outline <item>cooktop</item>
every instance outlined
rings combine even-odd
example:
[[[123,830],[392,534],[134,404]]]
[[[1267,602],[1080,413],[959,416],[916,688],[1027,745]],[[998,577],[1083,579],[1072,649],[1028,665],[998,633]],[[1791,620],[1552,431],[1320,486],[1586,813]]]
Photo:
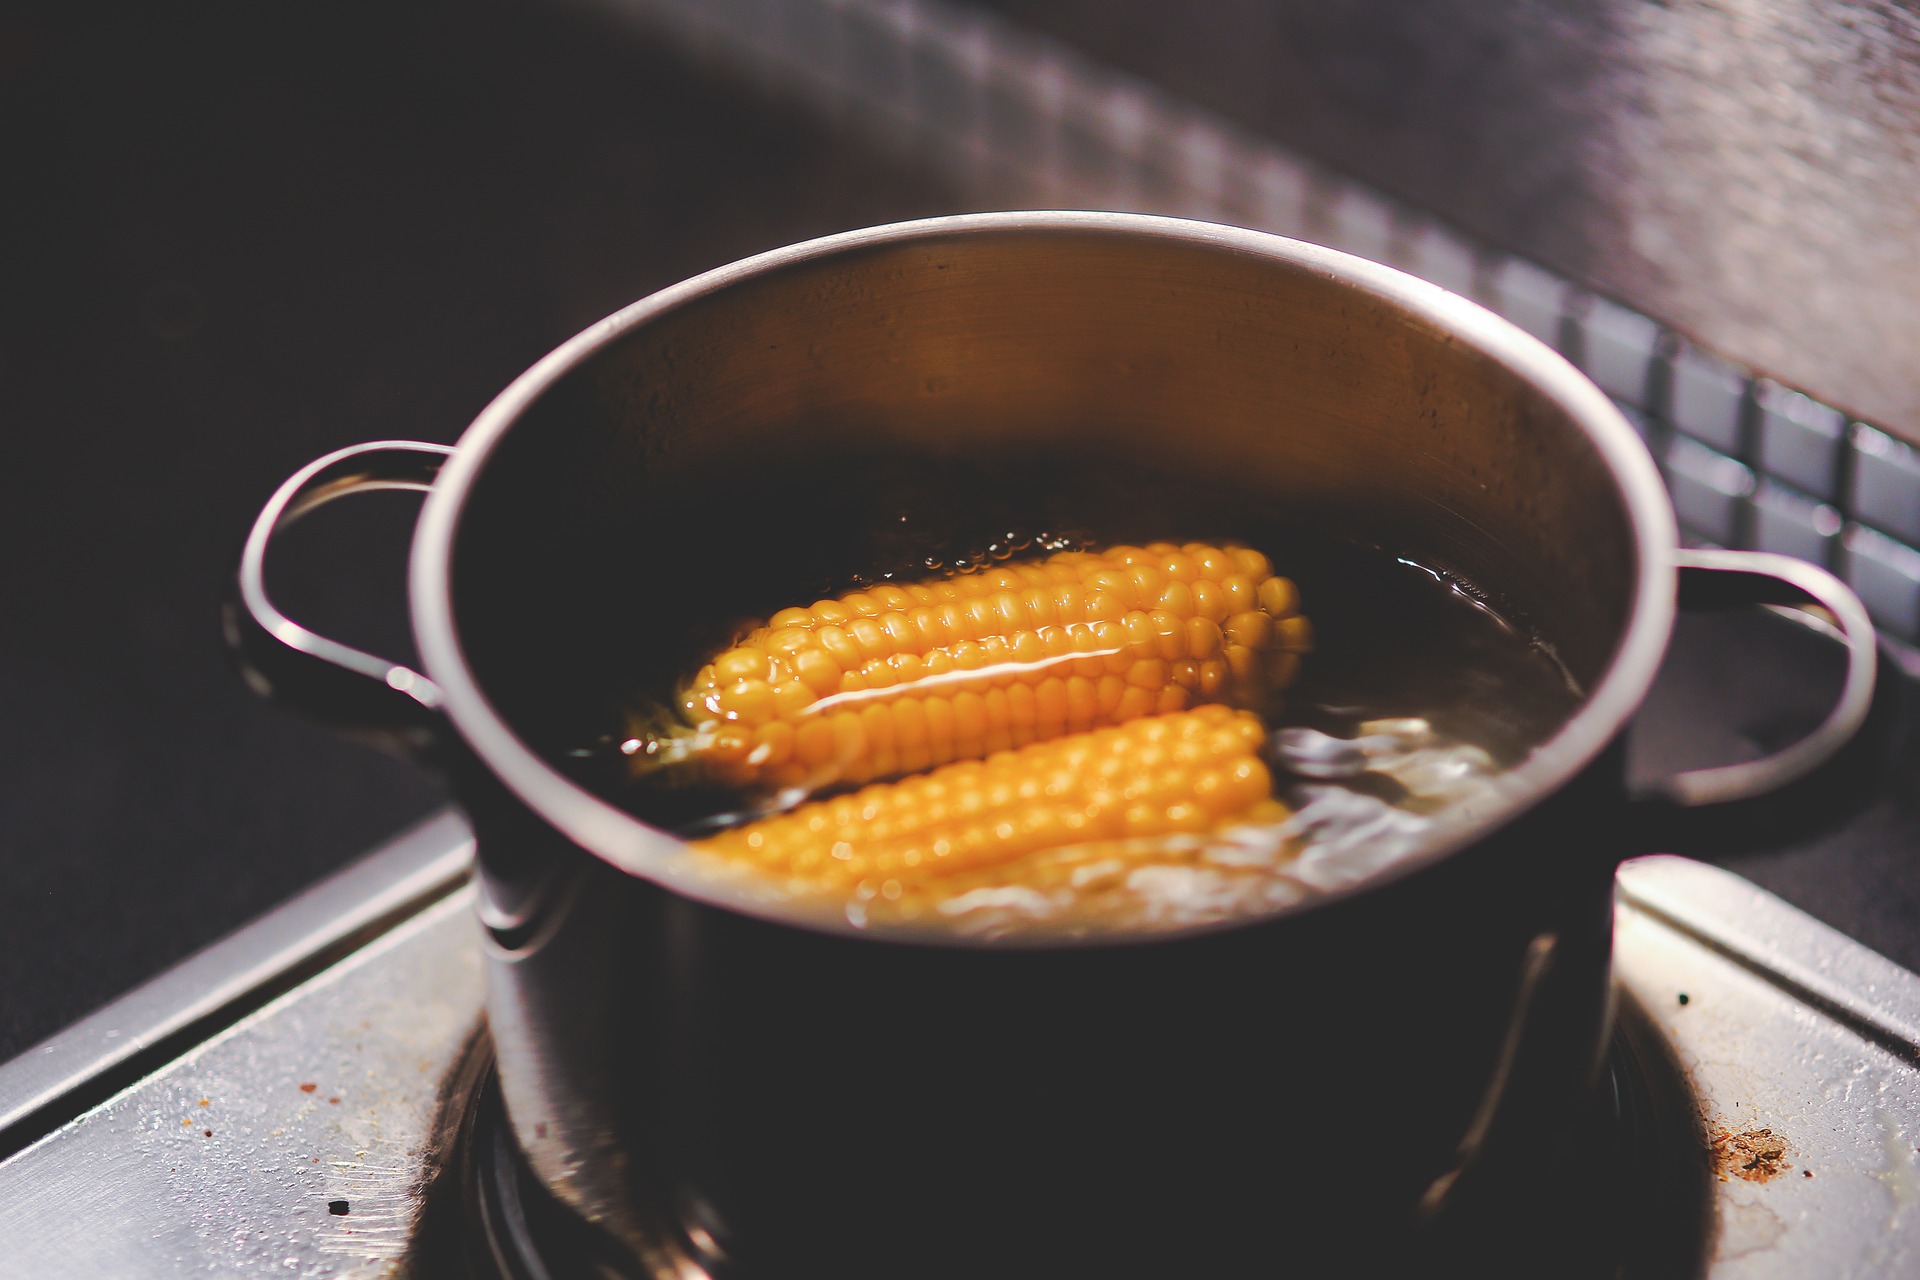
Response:
[[[547,1277],[624,1275],[575,1247],[516,1167],[486,1081],[480,938],[465,877],[471,838],[453,815],[432,820],[0,1070],[0,1134],[32,1140],[0,1159],[0,1204],[35,1229],[11,1236],[0,1276],[160,1276],[208,1271],[305,1276]],[[1655,856],[1626,863],[1617,880],[1616,1039],[1596,1106],[1566,1118],[1560,1160],[1515,1178],[1467,1225],[1424,1244],[1426,1263],[1465,1275],[1538,1274],[1541,1257],[1557,1258],[1553,1274],[1724,1279],[1899,1276],[1920,1265],[1920,979],[1732,874],[1690,860]]]
[[[441,817],[362,861],[361,852],[443,801],[416,771],[260,706],[226,670],[213,619],[245,524],[279,478],[330,447],[376,436],[451,440],[491,394],[545,350],[613,308],[700,269],[817,233],[958,209],[1047,205],[1135,208],[1252,223],[1392,261],[1483,299],[1576,358],[1643,429],[1694,541],[1792,551],[1842,571],[1890,636],[1873,735],[1817,828],[1745,830],[1698,863],[1636,861],[1621,874],[1617,1090],[1673,1088],[1706,1166],[1701,1262],[1716,1276],[1887,1275],[1911,1266],[1920,996],[1920,745],[1914,712],[1920,616],[1920,461],[1896,440],[1617,307],[1313,168],[1000,20],[932,3],[610,0],[555,7],[506,0],[490,6],[207,7],[184,19],[129,9],[17,11],[0,25],[0,127],[21,198],[0,205],[0,416],[33,429],[9,431],[0,582],[16,625],[0,629],[0,892],[17,907],[0,949],[0,1197],[53,1225],[0,1264],[0,1275],[166,1274],[206,1268],[379,1275],[425,1248],[416,1227],[456,1116],[448,1085],[477,1051],[477,943],[464,925],[464,829]],[[1816,722],[1841,678],[1837,647],[1816,630],[1761,613],[1685,618],[1633,745],[1643,772],[1756,756]],[[406,652],[398,566],[412,508],[398,497],[303,527],[276,591],[318,623],[381,652]]]
[[[261,706],[231,675],[216,636],[216,611],[248,520],[279,479],[328,448],[379,436],[449,440],[520,369],[582,326],[652,289],[754,251],[847,227],[970,208],[1071,204],[1182,212],[1306,234],[1478,294],[1580,359],[1648,430],[1694,537],[1809,555],[1847,574],[1890,636],[1920,640],[1920,574],[1893,548],[1920,503],[1920,467],[1880,434],[1852,437],[1833,411],[1670,344],[1651,323],[1589,306],[1574,290],[1007,22],[951,5],[614,0],[565,7],[510,0],[476,8],[424,0],[404,6],[209,6],[161,16],[138,6],[16,7],[0,24],[0,130],[18,198],[0,203],[0,419],[12,424],[0,473],[0,582],[12,621],[0,637],[0,893],[18,909],[0,939],[0,971],[15,976],[0,1007],[3,1060],[283,899],[441,802],[417,770]],[[1712,855],[1909,968],[1920,968],[1920,771],[1908,718],[1890,719],[1870,798],[1814,838],[1762,832]],[[1663,695],[1640,725],[1650,769],[1751,755],[1812,723],[1839,670],[1814,636],[1734,619],[1684,619]],[[315,515],[276,564],[276,594],[341,638],[399,656],[409,651],[399,573],[413,500],[396,494]]]

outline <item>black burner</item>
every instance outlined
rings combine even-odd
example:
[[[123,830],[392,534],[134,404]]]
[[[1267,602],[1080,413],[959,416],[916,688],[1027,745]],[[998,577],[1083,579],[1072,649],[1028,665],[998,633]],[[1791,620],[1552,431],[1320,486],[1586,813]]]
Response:
[[[410,1250],[407,1273],[423,1280],[623,1280],[646,1275],[617,1246],[561,1206],[528,1170],[512,1138],[497,1083],[491,1042],[483,1030],[469,1041],[441,1093],[435,1156],[429,1158],[430,1181]]]
[[[1365,1272],[1474,1277],[1478,1280],[1552,1275],[1570,1280],[1680,1280],[1701,1275],[1711,1234],[1712,1194],[1704,1133],[1682,1069],[1644,1011],[1623,995],[1602,1081],[1588,1105],[1564,1117],[1558,1133],[1532,1135],[1547,1141],[1514,1144],[1555,1154],[1495,1161],[1460,1182],[1440,1220],[1403,1236],[1383,1259],[1367,1241]],[[478,1035],[443,1091],[440,1157],[410,1259],[414,1274],[430,1280],[660,1280],[621,1247],[560,1206],[528,1170],[513,1140],[495,1081],[490,1041]],[[1304,1260],[1293,1252],[1268,1264],[1251,1261],[1244,1274],[1302,1274],[1303,1261],[1316,1262],[1304,1274],[1356,1274],[1355,1257]],[[696,1273],[675,1268],[677,1280]]]
[[[1703,1275],[1713,1220],[1713,1193],[1706,1138],[1695,1098],[1679,1063],[1643,1008],[1620,992],[1614,1031],[1601,1081],[1587,1107],[1563,1118],[1561,1131],[1543,1136],[1548,1157],[1496,1163],[1459,1187],[1444,1221],[1413,1245],[1417,1269],[1428,1274],[1516,1278],[1549,1275],[1576,1280],[1686,1280]]]

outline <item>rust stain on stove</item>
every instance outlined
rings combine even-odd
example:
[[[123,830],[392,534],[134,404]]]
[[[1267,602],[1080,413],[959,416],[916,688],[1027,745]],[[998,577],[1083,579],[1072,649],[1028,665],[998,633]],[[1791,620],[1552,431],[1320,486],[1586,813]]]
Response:
[[[1736,1179],[1765,1184],[1793,1167],[1785,1158],[1790,1147],[1784,1137],[1767,1128],[1736,1131],[1714,1124],[1710,1129],[1710,1152],[1716,1177],[1722,1182]]]

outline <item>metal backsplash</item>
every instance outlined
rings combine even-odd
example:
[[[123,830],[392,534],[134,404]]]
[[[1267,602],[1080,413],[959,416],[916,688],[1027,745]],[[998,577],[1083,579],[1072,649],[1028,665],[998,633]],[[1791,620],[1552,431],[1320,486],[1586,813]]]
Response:
[[[980,208],[1047,207],[1124,209],[1235,223],[1308,239],[1404,269],[1484,303],[1562,351],[1620,403],[1662,464],[1684,529],[1697,542],[1784,552],[1830,567],[1850,581],[1884,631],[1912,645],[1920,634],[1920,449],[1693,343],[1673,329],[1535,265],[1476,243],[1439,220],[1389,199],[1150,85],[992,14],[929,0],[591,0],[592,4],[875,137],[958,180]]]
[[[1055,36],[1505,249],[1663,320],[1714,348],[1920,443],[1920,381],[1911,355],[1920,334],[1920,9],[1910,0],[1220,0],[1177,7],[1153,0],[964,0]]]

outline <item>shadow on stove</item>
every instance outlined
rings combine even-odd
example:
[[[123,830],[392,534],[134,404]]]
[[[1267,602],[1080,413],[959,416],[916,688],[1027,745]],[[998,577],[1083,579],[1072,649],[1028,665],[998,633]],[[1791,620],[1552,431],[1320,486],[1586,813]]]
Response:
[[[1352,1275],[1357,1273],[1468,1276],[1489,1280],[1550,1275],[1570,1280],[1685,1280],[1703,1275],[1714,1232],[1712,1177],[1697,1103],[1670,1046],[1638,1003],[1619,990],[1617,1018],[1604,1069],[1590,1102],[1542,1145],[1552,1154],[1492,1164],[1460,1183],[1440,1220],[1394,1244],[1386,1261],[1285,1256],[1248,1260],[1244,1275]],[[561,1206],[529,1172],[513,1140],[497,1087],[491,1043],[482,1030],[472,1037],[441,1093],[437,1149],[407,1267],[420,1280],[698,1280],[760,1280],[702,1270],[669,1244],[674,1263],[649,1266]]]

